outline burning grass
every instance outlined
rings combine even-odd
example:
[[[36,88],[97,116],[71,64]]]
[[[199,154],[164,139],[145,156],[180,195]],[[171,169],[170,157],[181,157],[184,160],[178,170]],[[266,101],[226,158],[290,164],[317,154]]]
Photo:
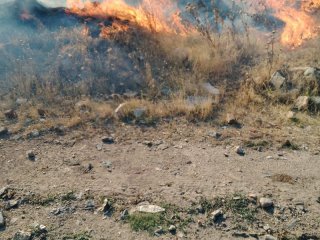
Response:
[[[25,21],[26,26],[20,29],[29,34],[20,34],[16,40],[4,42],[0,48],[1,57],[0,62],[4,69],[0,83],[2,87],[3,110],[11,108],[18,110],[19,122],[15,123],[15,132],[23,129],[27,131],[44,126],[50,128],[59,123],[68,127],[79,127],[85,123],[98,124],[118,120],[148,124],[178,117],[182,117],[194,122],[211,120],[224,114],[222,108],[241,116],[246,116],[249,108],[253,114],[269,107],[275,109],[283,104],[292,105],[297,96],[302,95],[319,96],[319,87],[317,79],[308,80],[301,76],[287,75],[291,79],[295,79],[294,85],[299,87],[300,91],[286,94],[271,89],[268,84],[273,73],[280,69],[284,71],[298,66],[319,66],[319,42],[316,36],[299,39],[316,38],[305,43],[298,42],[288,48],[280,45],[277,31],[266,34],[248,27],[253,25],[246,15],[234,9],[207,3],[203,6],[189,5],[186,12],[178,12],[178,6],[166,4],[162,1],[154,5],[145,0],[141,6],[130,6],[121,1],[112,1],[112,8],[107,8],[109,2],[84,4],[73,1],[67,11],[55,10],[52,15],[57,14],[69,21],[72,26],[67,25],[57,29],[45,25],[48,20],[43,18],[47,10]],[[39,109],[46,109],[46,121],[39,123]],[[15,101],[19,98],[27,98],[28,105],[19,107]],[[306,13],[311,19],[316,19],[312,13],[317,7]],[[204,83],[216,89],[214,93],[204,87]],[[123,106],[120,113],[113,112],[122,102]],[[158,15],[151,7],[159,8],[164,7]],[[278,10],[278,5],[274,7],[276,14],[283,14],[283,10]],[[183,14],[189,14],[188,21],[184,21]],[[294,50],[288,50],[293,46],[304,45]],[[134,99],[127,99],[130,94],[135,95]],[[144,113],[137,117],[137,109]],[[34,24],[35,18],[43,24]],[[229,13],[223,16],[222,9]],[[232,12],[236,18],[229,18]]]

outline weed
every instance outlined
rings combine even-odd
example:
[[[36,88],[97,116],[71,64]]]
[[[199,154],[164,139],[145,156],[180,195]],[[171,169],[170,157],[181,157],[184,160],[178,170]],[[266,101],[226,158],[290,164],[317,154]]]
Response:
[[[235,214],[235,219],[239,218],[248,222],[252,222],[255,220],[255,216],[256,210],[250,207],[250,202],[246,197],[241,194],[234,194],[234,195],[226,199],[225,205],[224,205],[226,209],[230,211],[234,214]]]
[[[75,201],[77,199],[74,193],[75,192],[69,192],[61,196],[61,201],[66,202],[71,201]]]
[[[62,237],[62,240],[72,240],[70,239],[75,240],[90,240],[91,238],[90,234],[86,232],[82,232],[84,233],[76,233],[67,235]]]
[[[146,231],[150,233],[151,234],[153,234],[156,228],[160,226],[166,225],[166,221],[164,215],[158,213],[154,214],[150,213],[135,213],[131,215],[130,215],[128,219],[128,221],[131,227],[134,231]]]

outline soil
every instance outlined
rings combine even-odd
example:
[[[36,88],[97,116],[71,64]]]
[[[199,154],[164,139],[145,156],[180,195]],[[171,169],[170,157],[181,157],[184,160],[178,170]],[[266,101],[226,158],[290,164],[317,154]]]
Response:
[[[87,239],[79,237],[86,232],[93,239],[242,239],[261,239],[268,234],[281,239],[320,239],[320,158],[318,144],[312,137],[312,144],[304,145],[296,150],[281,147],[287,136],[276,140],[265,134],[260,135],[259,131],[248,128],[238,129],[230,127],[218,129],[207,125],[185,124],[175,124],[171,123],[152,128],[126,125],[111,126],[105,129],[80,129],[69,132],[64,136],[48,135],[26,140],[0,140],[0,188],[8,186],[9,192],[0,202],[6,221],[6,227],[0,231],[0,239],[11,239],[18,230],[29,231],[34,223],[45,225],[48,232],[46,239]],[[227,198],[236,194],[257,196],[257,202],[251,204],[257,211],[255,221],[249,223],[245,219],[237,220],[235,212],[225,212],[225,219],[222,223],[207,224],[210,213],[195,213],[189,214],[193,220],[174,234],[169,233],[163,234],[158,237],[144,231],[137,232],[132,230],[128,221],[121,221],[119,217],[123,209],[131,209],[142,202],[163,206],[164,203],[178,206],[182,209],[190,209],[204,199],[213,200],[219,198]],[[104,217],[98,209],[102,204],[104,198],[113,199],[115,210],[110,216]],[[259,208],[259,200],[262,196],[273,200],[274,208],[270,211]],[[94,200],[95,208],[92,212],[85,209],[88,199]],[[114,143],[105,144],[100,140],[104,136],[114,137]],[[241,144],[246,152],[244,156],[238,155],[234,149]],[[19,200],[18,206],[8,209],[7,205],[10,200]],[[34,161],[27,159],[26,152],[32,150],[36,156]],[[217,139],[207,132],[221,132]],[[266,140],[268,144],[257,145],[257,140]],[[59,208],[63,209],[60,215],[53,213]],[[256,144],[247,144],[250,139]],[[68,200],[68,193],[73,193]]]

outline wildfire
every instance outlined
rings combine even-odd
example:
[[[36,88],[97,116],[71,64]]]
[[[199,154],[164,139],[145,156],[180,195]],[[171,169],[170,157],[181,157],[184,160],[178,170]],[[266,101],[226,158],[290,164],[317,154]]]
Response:
[[[296,0],[267,0],[267,4],[274,9],[276,17],[280,19],[285,23],[285,27],[281,36],[281,43],[287,46],[294,48],[299,46],[306,40],[314,38],[318,36],[320,26],[317,22],[315,17],[311,13],[319,10],[320,6],[320,0],[306,0],[301,3],[299,7],[296,7]]]
[[[96,2],[77,0],[67,0],[67,4],[68,12],[83,17],[90,17],[103,20],[112,18],[115,19],[144,28],[150,31],[157,32],[162,32],[180,34],[185,34],[189,31],[185,25],[183,24],[179,15],[179,10],[176,4],[169,0],[160,0],[156,1],[150,0],[144,0],[137,6],[132,6],[128,4],[123,0],[104,0],[101,2]],[[101,30],[104,36],[108,35],[109,31],[114,31],[127,30],[128,26],[121,24],[118,22],[113,22],[111,28],[109,25]]]

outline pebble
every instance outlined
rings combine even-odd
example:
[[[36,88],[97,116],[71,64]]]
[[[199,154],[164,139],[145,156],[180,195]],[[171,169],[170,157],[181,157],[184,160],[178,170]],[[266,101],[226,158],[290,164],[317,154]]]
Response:
[[[36,156],[34,152],[31,150],[30,150],[26,152],[27,159],[34,161]]]
[[[268,208],[272,206],[273,206],[273,201],[271,199],[267,198],[260,198],[260,206],[263,208]]]
[[[129,211],[126,209],[121,213],[120,218],[121,220],[125,220],[128,216],[129,215]]]
[[[0,229],[5,227],[5,219],[3,215],[2,211],[0,211]]]
[[[19,231],[14,235],[13,240],[31,240],[31,233],[22,231]]]
[[[211,213],[211,218],[213,221],[217,221],[219,218],[223,216],[223,213],[221,209],[219,209]]]
[[[172,225],[170,225],[168,229],[171,234],[175,234],[176,232],[176,226]]]
[[[236,149],[235,148],[237,154],[243,156],[245,155],[245,151],[241,146],[237,146]]]
[[[114,141],[113,137],[107,136],[103,136],[105,137],[101,137],[103,138],[101,139],[103,143],[108,144],[114,144],[115,141]]]

